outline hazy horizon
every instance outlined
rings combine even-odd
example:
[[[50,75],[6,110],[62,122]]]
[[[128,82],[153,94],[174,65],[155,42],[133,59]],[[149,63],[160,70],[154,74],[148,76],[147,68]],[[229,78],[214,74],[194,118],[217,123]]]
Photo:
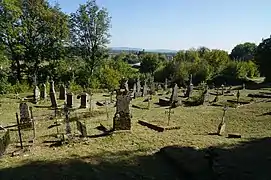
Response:
[[[196,2],[181,0],[170,0],[165,3],[162,1],[147,1],[139,0],[135,1],[119,0],[96,0],[99,5],[106,8],[112,18],[111,41],[108,47],[124,47],[150,49],[183,50],[203,46],[212,49],[222,49],[230,52],[235,45],[246,42],[253,42],[257,44],[261,42],[262,38],[266,38],[270,36],[271,23],[267,23],[271,17],[271,13],[269,9],[271,6],[271,1],[266,0],[252,1],[247,1],[243,0],[235,1],[231,0],[219,2],[215,0],[208,0]],[[63,11],[67,13],[75,12],[78,8],[80,4],[84,4],[86,0],[71,1],[59,0],[49,0],[50,3],[58,2]]]

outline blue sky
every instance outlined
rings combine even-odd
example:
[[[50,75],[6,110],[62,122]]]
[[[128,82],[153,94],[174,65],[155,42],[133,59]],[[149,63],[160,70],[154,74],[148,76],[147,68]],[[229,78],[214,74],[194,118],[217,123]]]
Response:
[[[214,49],[223,49],[229,51],[237,44],[245,42],[254,42],[258,44],[262,38],[268,38],[271,34],[271,0],[166,0],[96,0],[100,6],[107,8],[112,18],[111,39],[110,47],[130,47],[150,49],[170,49],[174,50],[187,49],[194,47],[205,46]],[[79,5],[85,3],[87,0],[56,0],[65,13],[75,12]],[[55,2],[55,0],[49,0],[49,2]]]

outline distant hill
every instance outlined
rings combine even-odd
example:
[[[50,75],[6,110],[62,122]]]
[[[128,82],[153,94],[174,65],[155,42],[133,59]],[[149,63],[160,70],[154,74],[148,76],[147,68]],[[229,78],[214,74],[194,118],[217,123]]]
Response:
[[[110,47],[110,50],[115,51],[141,51],[144,49],[142,48],[138,48],[122,47]],[[162,53],[177,53],[177,51],[176,50],[162,49],[145,49],[145,52],[149,52]]]

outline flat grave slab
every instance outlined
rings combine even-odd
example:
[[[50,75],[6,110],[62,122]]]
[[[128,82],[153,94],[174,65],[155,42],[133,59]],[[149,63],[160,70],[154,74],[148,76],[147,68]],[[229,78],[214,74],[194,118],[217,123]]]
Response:
[[[140,120],[139,119],[138,123],[143,126],[145,126],[151,129],[156,131],[161,132],[168,130],[173,130],[180,129],[180,126],[168,126],[164,127],[160,125],[158,125],[148,122]]]

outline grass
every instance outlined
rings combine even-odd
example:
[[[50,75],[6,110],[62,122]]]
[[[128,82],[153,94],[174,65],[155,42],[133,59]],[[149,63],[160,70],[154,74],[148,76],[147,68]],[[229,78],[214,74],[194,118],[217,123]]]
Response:
[[[230,139],[223,136],[212,136],[207,134],[216,132],[222,116],[222,107],[208,106],[180,107],[173,109],[174,113],[171,117],[170,126],[181,126],[180,130],[171,130],[159,133],[137,123],[138,120],[142,120],[163,126],[167,126],[167,114],[164,112],[169,110],[165,107],[161,107],[155,104],[161,96],[153,96],[151,110],[143,109],[131,108],[132,116],[132,128],[131,132],[121,133],[115,133],[111,135],[97,138],[89,138],[81,139],[77,138],[69,144],[57,147],[50,147],[50,143],[43,143],[46,141],[55,141],[56,128],[47,129],[55,122],[49,118],[55,113],[47,108],[37,108],[33,107],[33,113],[36,120],[36,127],[37,135],[35,143],[28,151],[17,157],[11,157],[11,152],[18,149],[19,141],[18,136],[16,131],[11,131],[11,137],[12,143],[9,147],[6,154],[0,160],[0,179],[176,179],[182,177],[181,179],[189,179],[189,177],[183,177],[174,166],[159,155],[160,149],[167,146],[177,145],[183,147],[191,147],[197,150],[204,150],[211,146],[218,147],[221,149],[233,148],[245,142],[249,143],[252,139],[259,139],[271,136],[271,130],[270,115],[262,115],[271,111],[271,102],[262,102],[244,106],[237,108],[229,108],[226,114],[226,133],[240,133],[243,139]],[[108,128],[112,128],[113,118],[116,109],[111,105],[108,108],[109,120],[107,120],[105,107],[97,107],[95,111],[92,115],[86,110],[77,110],[71,113],[72,117],[78,116],[82,122],[86,124],[88,135],[98,135],[103,133],[94,128],[102,124]],[[10,125],[16,123],[15,114],[19,109],[19,100],[14,99],[11,94],[0,97],[1,106],[0,109],[1,125]],[[146,98],[138,98],[130,103],[147,109],[148,103],[142,101]],[[241,90],[241,100],[251,100],[246,95],[250,93],[255,93],[262,90]],[[32,131],[23,131],[24,142],[30,140],[32,136]],[[103,94],[94,94],[93,99],[97,101],[104,100]],[[220,96],[219,101],[222,103],[229,99],[235,100],[235,97]],[[78,135],[76,128],[76,123],[72,122],[72,132]],[[59,133],[65,133],[65,126],[64,124],[59,127]],[[50,105],[49,101],[40,102],[40,106],[46,106]],[[75,97],[75,103],[78,107],[80,102]],[[209,96],[212,102],[215,96]],[[25,96],[28,94],[23,94],[20,96]],[[268,88],[264,91],[270,91]],[[25,145],[30,143],[26,142]]]

